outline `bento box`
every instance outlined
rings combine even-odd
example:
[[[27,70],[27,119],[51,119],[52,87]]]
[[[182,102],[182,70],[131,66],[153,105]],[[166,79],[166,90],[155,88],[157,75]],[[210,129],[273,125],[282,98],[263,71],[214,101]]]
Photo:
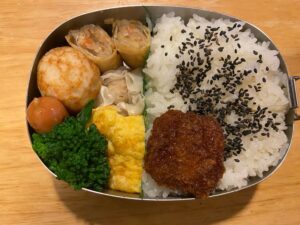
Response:
[[[35,136],[34,124],[29,118],[28,133],[39,159],[53,176],[66,177],[74,188],[106,196],[133,200],[170,201],[192,200],[196,197],[202,198],[226,195],[256,185],[272,175],[281,165],[289,150],[293,134],[293,122],[298,119],[294,109],[298,107],[295,82],[299,77],[289,75],[285,61],[273,42],[263,31],[249,23],[228,15],[194,8],[152,5],[118,7],[103,9],[77,16],[61,24],[48,35],[37,52],[30,74],[26,103],[27,108],[33,100],[41,96],[58,98],[62,105],[58,111],[60,123],[68,116],[85,123],[83,127],[96,123],[85,133],[98,131],[103,134],[96,144],[87,142],[86,146],[98,146],[102,152],[101,159],[92,163],[103,163],[107,168],[93,167],[89,176],[104,180],[88,187],[80,186],[77,179],[82,176],[73,177],[79,170],[74,169],[76,165],[85,171],[83,164],[87,166],[92,159],[67,167],[59,167],[62,158],[67,157],[63,152],[54,159],[48,160],[51,156],[51,148],[56,149],[64,148],[54,144],[45,145],[51,138],[45,131]],[[67,98],[71,85],[78,95],[85,96],[84,100],[77,101],[75,96]],[[77,76],[88,76],[77,86],[73,83]],[[104,128],[112,118],[117,118],[113,128]],[[37,120],[42,121],[48,114],[41,110]],[[60,79],[64,79],[64,86],[51,86]],[[66,150],[77,141],[64,142]],[[106,49],[101,44],[101,40],[111,47]],[[117,108],[126,113],[120,116],[117,112]],[[52,136],[52,141],[58,140],[60,136]],[[93,107],[87,102],[94,98]],[[98,178],[95,171],[104,174]],[[106,143],[105,147],[101,147],[99,143]],[[136,140],[129,133],[135,133]],[[87,40],[85,32],[90,32]],[[93,181],[87,180],[85,186]],[[88,113],[92,114],[92,119],[88,117]],[[78,155],[71,155],[77,160]],[[83,174],[81,179],[88,179]],[[54,108],[58,105],[53,103]],[[68,70],[72,71],[70,76]]]

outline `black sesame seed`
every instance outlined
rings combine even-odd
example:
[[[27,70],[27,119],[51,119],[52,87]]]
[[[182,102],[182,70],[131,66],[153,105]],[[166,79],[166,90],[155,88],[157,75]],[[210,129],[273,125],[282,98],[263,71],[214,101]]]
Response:
[[[186,33],[186,30],[182,29],[181,32],[182,33]]]
[[[240,160],[238,159],[234,159],[235,162],[240,162]]]
[[[266,82],[266,80],[264,76],[262,79],[263,82]]]
[[[211,28],[211,31],[215,31],[219,30],[220,27],[215,27],[217,28]]]
[[[166,52],[165,55],[166,56],[169,54]]]
[[[235,54],[237,54],[237,49],[234,50]]]
[[[267,65],[266,70],[267,71],[269,71],[269,67]]]
[[[257,73],[257,69],[255,68],[254,67],[254,72]]]
[[[170,41],[172,41],[173,37],[171,35],[170,37]]]
[[[161,48],[164,48],[166,46],[162,45],[161,44]]]
[[[199,29],[200,27],[201,26],[197,26],[196,29]]]
[[[219,46],[218,51],[222,52],[224,48],[225,47],[220,47]]]
[[[245,136],[251,134],[251,130],[246,130],[241,133]]]
[[[254,50],[253,53],[254,55],[258,55],[258,52]]]
[[[237,44],[238,48],[241,48],[241,45],[239,43]]]

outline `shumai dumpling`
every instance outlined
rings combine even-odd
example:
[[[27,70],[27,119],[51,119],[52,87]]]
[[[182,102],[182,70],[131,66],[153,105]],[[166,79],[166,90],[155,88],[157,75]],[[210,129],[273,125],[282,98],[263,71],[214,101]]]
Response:
[[[126,68],[122,67],[117,70],[112,70],[107,72],[101,76],[101,79],[103,84],[100,91],[97,104],[101,106],[116,105],[120,109],[123,114],[128,115],[139,115],[143,113],[144,107],[143,86],[143,78],[141,74],[141,70],[137,69],[133,71],[128,71]]]

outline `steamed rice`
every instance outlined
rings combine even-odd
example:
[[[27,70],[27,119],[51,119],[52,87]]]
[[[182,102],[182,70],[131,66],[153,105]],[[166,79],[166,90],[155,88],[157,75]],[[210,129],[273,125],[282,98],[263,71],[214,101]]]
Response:
[[[282,152],[287,148],[287,138],[284,132],[286,128],[285,122],[285,114],[288,110],[289,102],[285,93],[284,82],[285,74],[279,71],[280,62],[277,56],[278,51],[268,49],[269,43],[265,42],[259,43],[250,30],[242,31],[244,22],[233,22],[221,19],[209,21],[204,18],[194,15],[185,26],[183,19],[171,13],[158,19],[153,31],[155,35],[152,39],[150,54],[144,72],[147,76],[148,80],[146,96],[147,115],[151,125],[153,120],[171,108],[183,111],[196,110],[195,105],[188,103],[174,87],[178,81],[176,75],[180,72],[178,66],[184,61],[189,61],[192,54],[199,52],[201,56],[206,53],[201,50],[197,51],[198,44],[193,47],[195,53],[186,51],[178,57],[179,47],[192,35],[197,41],[205,36],[206,29],[216,28],[219,32],[226,31],[228,38],[218,36],[218,44],[210,46],[212,59],[210,69],[199,86],[204,91],[212,88],[210,81],[224,63],[220,59],[228,55],[245,59],[247,63],[238,64],[236,69],[243,71],[252,71],[236,88],[235,93],[226,93],[222,98],[225,104],[238,98],[237,91],[242,88],[248,90],[248,94],[254,98],[247,104],[254,112],[259,105],[261,108],[268,107],[267,115],[276,114],[274,121],[277,125],[276,131],[270,128],[267,136],[260,133],[241,136],[241,142],[245,150],[241,151],[236,155],[228,155],[224,163],[226,170],[216,189],[228,190],[245,186],[250,176],[263,176],[263,172],[268,170],[270,166],[275,166],[282,157]],[[172,190],[157,185],[150,175],[144,172],[143,177],[143,192],[146,197],[166,197],[170,194],[178,194],[177,190]],[[240,117],[233,112],[225,116],[225,123],[234,125]],[[214,80],[212,85],[222,86],[222,80]],[[259,91],[248,86],[259,83]],[[268,116],[261,118],[261,123],[267,123]],[[222,107],[221,103],[214,105],[216,109]],[[149,128],[148,135],[152,132]],[[257,52],[263,56],[257,56]]]

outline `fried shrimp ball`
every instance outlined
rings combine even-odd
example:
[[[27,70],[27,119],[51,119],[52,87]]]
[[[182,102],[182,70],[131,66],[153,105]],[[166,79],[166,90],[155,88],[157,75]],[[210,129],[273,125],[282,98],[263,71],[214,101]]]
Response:
[[[77,112],[81,110],[90,99],[95,99],[99,92],[101,84],[100,76],[100,72],[97,66],[82,53],[70,47],[59,47],[51,50],[43,56],[39,63],[37,71],[37,84],[42,96],[51,96],[56,98],[62,102],[71,112]]]

